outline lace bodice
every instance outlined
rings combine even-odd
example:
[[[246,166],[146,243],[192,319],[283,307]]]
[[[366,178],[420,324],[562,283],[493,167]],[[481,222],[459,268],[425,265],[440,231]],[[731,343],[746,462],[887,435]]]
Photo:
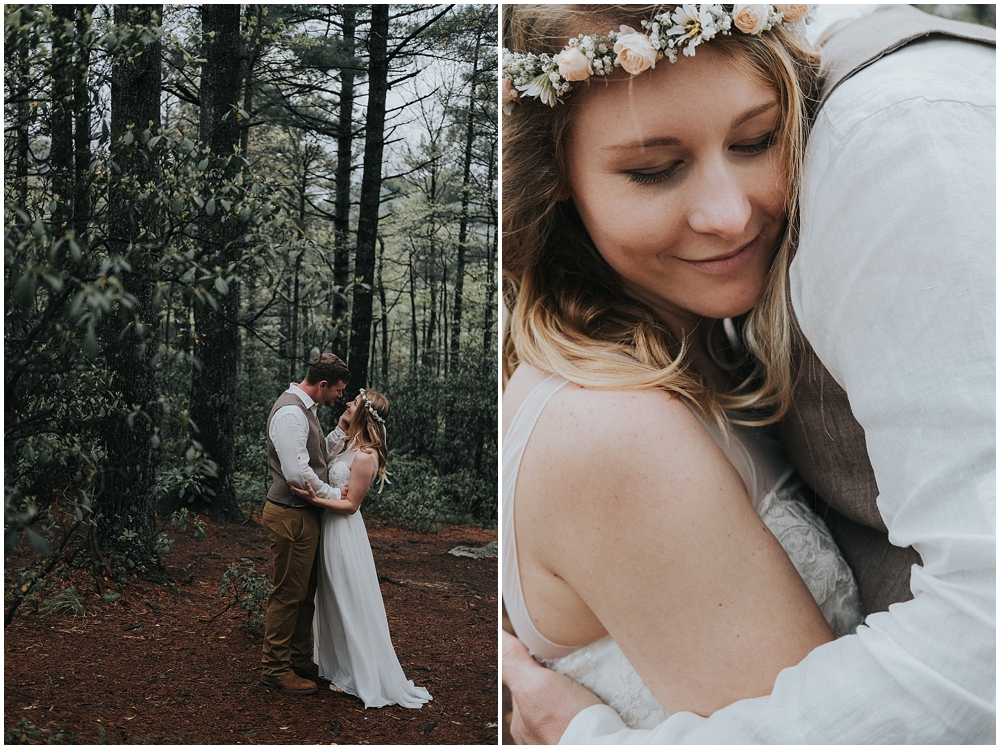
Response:
[[[862,620],[860,597],[854,577],[824,523],[800,500],[802,486],[781,451],[779,444],[764,430],[735,427],[727,440],[715,424],[701,421],[740,474],[754,508],[788,554],[837,637],[851,633]],[[549,641],[537,631],[525,607],[518,574],[513,519],[514,495],[518,468],[533,427],[549,399],[566,382],[553,375],[544,381],[527,397],[511,423],[503,445],[504,600],[516,633],[540,661],[586,686],[620,714],[624,722],[632,728],[653,727],[668,715],[645,685],[612,638],[606,637],[582,647],[565,647]]]

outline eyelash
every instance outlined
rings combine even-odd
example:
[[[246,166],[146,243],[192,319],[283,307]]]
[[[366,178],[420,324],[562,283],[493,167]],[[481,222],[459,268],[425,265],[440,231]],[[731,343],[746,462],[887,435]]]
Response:
[[[777,133],[771,132],[755,143],[739,146],[731,147],[741,153],[751,155],[764,152],[772,147],[775,143]]]
[[[628,177],[631,182],[635,184],[644,185],[656,184],[665,180],[672,176],[679,167],[680,162],[676,162],[665,169],[654,173],[638,172],[628,172]]]
[[[634,184],[645,185],[656,184],[670,178],[679,168],[682,162],[676,162],[665,169],[654,173],[640,172],[627,172],[629,180]],[[775,143],[777,133],[771,132],[758,141],[749,144],[732,146],[732,148],[742,155],[755,155],[769,150]]]

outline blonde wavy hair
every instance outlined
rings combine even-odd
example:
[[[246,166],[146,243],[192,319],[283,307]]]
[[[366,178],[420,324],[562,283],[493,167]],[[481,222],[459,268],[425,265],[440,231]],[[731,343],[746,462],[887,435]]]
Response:
[[[718,422],[763,424],[777,421],[787,411],[793,385],[791,354],[795,327],[788,296],[788,268],[794,253],[797,222],[797,193],[802,155],[809,124],[809,104],[817,93],[818,55],[801,37],[780,26],[758,36],[738,35],[713,37],[711,46],[777,94],[781,112],[775,145],[782,161],[788,225],[778,244],[761,296],[753,309],[737,321],[748,353],[741,363],[742,382],[730,394],[715,393],[689,364],[688,342],[680,338],[645,304],[627,295],[617,273],[602,259],[567,195],[564,137],[575,108],[572,93],[554,109],[530,100],[514,106],[512,114],[503,118],[503,297],[511,316],[503,339],[504,382],[521,361],[590,389],[661,389],[681,397]],[[575,34],[626,24],[636,27],[671,5],[508,5],[504,7],[503,46],[511,51],[556,54]]]
[[[372,482],[379,481],[379,493],[383,488],[391,474],[387,471],[386,422],[390,408],[388,399],[378,391],[366,389],[360,406],[355,409],[348,430],[349,441],[360,451],[366,453],[376,452],[378,460],[377,472]],[[366,396],[376,412],[382,419],[383,423],[378,422],[371,414],[363,403]]]

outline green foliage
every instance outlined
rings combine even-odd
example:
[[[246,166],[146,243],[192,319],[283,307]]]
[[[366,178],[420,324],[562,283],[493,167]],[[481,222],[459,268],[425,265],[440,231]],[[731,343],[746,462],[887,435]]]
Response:
[[[419,368],[394,376],[384,389],[391,402],[389,438],[389,467],[393,481],[380,496],[371,490],[363,505],[364,513],[385,523],[428,528],[439,522],[465,523],[493,527],[496,523],[497,407],[494,369],[484,378],[478,363],[465,360],[458,369],[443,377],[428,368]]]
[[[180,532],[186,531],[190,523],[193,529],[193,537],[197,540],[202,540],[208,537],[207,531],[203,521],[199,515],[192,513],[186,508],[183,508],[171,514],[169,522],[171,527]]]
[[[240,505],[261,506],[269,484],[263,431],[268,410],[276,395],[304,373],[303,362],[325,349],[345,353],[350,304],[346,304],[353,282],[334,282],[331,248],[350,236],[337,236],[331,221],[338,100],[325,94],[340,64],[364,64],[364,12],[356,44],[317,30],[317,14],[328,13],[335,29],[338,7],[262,6],[261,16],[247,15],[242,31],[255,65],[251,86],[256,110],[233,115],[252,118],[250,153],[211,154],[197,140],[198,109],[167,96],[164,130],[138,126],[111,133],[105,93],[112,75],[111,54],[161,41],[172,90],[189,90],[198,73],[200,40],[192,8],[165,6],[163,24],[115,26],[108,6],[77,6],[91,25],[83,33],[42,4],[5,6],[5,187],[4,236],[5,556],[27,537],[42,560],[54,551],[65,519],[84,522],[81,533],[110,529],[102,550],[119,581],[156,567],[154,535],[136,533],[140,511],[102,514],[113,464],[107,438],[145,423],[153,427],[144,437],[158,462],[151,500],[171,509],[210,505],[217,500],[208,484],[219,468],[201,446],[190,398],[198,337],[193,312],[239,294],[240,330],[235,487]],[[439,137],[425,149],[392,155],[392,170],[406,161],[414,176],[388,188],[380,232],[385,241],[385,296],[384,356],[386,374],[370,383],[389,392],[394,409],[389,442],[394,484],[365,502],[386,520],[428,527],[445,519],[494,524],[496,403],[493,373],[480,378],[476,347],[493,314],[490,246],[495,246],[495,63],[495,7],[470,5],[410,40],[454,62],[448,81],[420,113],[435,121]],[[426,317],[441,308],[445,315],[454,291],[457,222],[462,194],[471,195],[463,326],[467,362],[444,375],[440,317],[436,331]],[[90,158],[59,187],[53,141],[57,116],[94,112]],[[154,401],[128,402],[113,356],[143,355],[153,349]],[[460,174],[467,109],[473,116],[477,141],[470,186],[463,191]],[[423,243],[415,249],[415,276],[405,276],[409,242],[424,219],[432,221],[436,256]],[[123,210],[148,219],[136,240],[127,244],[111,229]],[[227,247],[207,247],[201,229],[207,222],[233,229]],[[82,82],[93,95],[78,113],[72,96],[54,96],[60,84]],[[401,39],[430,19],[420,11],[402,13],[393,31]],[[410,323],[430,329],[419,355],[408,348]],[[472,54],[488,49],[478,64],[475,108],[468,101]],[[149,164],[157,178],[139,181],[122,164]],[[148,300],[127,282],[138,273],[152,285]],[[404,48],[395,62],[416,67]],[[350,168],[356,180],[362,171],[356,157]],[[85,51],[90,68],[73,64]],[[407,361],[428,365],[405,373]],[[402,304],[412,287],[415,305]],[[436,179],[428,199],[422,186]],[[196,539],[206,532],[194,519]]]
[[[4,736],[4,744],[28,744],[37,743],[42,739],[43,731],[36,726],[26,718],[23,717],[12,727],[5,729]]]
[[[166,533],[162,532],[157,534],[155,541],[155,548],[158,555],[163,555],[173,551],[173,543]]]
[[[111,540],[112,548],[107,554],[107,563],[116,574],[116,582],[123,584],[141,577],[147,577],[159,568],[156,545],[161,542],[154,537],[154,544],[152,548],[146,548],[139,533],[131,528],[136,526],[135,519],[129,516],[124,518],[115,517],[115,527],[120,528],[118,535]],[[97,522],[107,522],[100,518]]]
[[[230,605],[236,605],[245,614],[240,626],[252,634],[259,634],[263,632],[267,598],[273,588],[266,575],[259,573],[251,562],[246,570],[240,569],[236,563],[231,563],[223,574],[219,597],[229,596],[232,600]]]
[[[75,587],[68,587],[54,594],[39,604],[39,612],[44,614],[67,615],[71,615],[78,616],[84,614],[84,607],[77,596]]]

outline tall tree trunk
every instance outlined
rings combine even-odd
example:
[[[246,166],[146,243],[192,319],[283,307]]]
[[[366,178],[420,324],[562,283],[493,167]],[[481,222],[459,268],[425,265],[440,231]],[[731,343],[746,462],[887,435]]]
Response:
[[[379,236],[379,244],[378,261],[376,282],[379,295],[380,307],[380,319],[382,336],[381,349],[381,378],[384,383],[388,378],[389,362],[388,335],[388,314],[385,289],[382,275],[385,244],[383,238]]]
[[[241,55],[240,79],[243,86],[243,96],[242,109],[250,114],[253,102],[252,77],[252,71],[260,51],[263,19],[263,7],[259,4],[250,4],[245,7],[245,18],[251,28],[248,42]],[[249,123],[241,123],[241,130],[240,151],[245,156],[249,151]]]
[[[348,363],[352,370],[351,395],[368,380],[367,357],[371,332],[376,237],[378,228],[387,90],[388,86],[388,66],[387,41],[389,21],[389,5],[373,5],[371,27],[368,40],[369,54],[369,87],[364,168],[362,180],[354,274],[361,282],[354,287],[351,322],[351,339]]]
[[[407,267],[409,284],[408,285],[408,293],[410,305],[410,319],[411,323],[410,328],[411,335],[410,360],[411,368],[415,370],[418,359],[419,340],[418,331],[418,320],[416,300],[415,250],[413,246],[411,238]]]
[[[463,175],[461,205],[458,241],[458,252],[456,264],[456,275],[451,333],[451,362],[453,370],[457,366],[460,353],[461,326],[463,311],[463,301],[467,235],[469,219],[471,169],[473,150],[475,139],[475,110],[481,46],[483,30],[480,26],[477,32],[473,61],[473,68],[470,81],[470,93],[466,113],[466,134],[463,167]]]
[[[73,94],[75,119],[74,156],[75,167],[74,214],[73,226],[78,241],[89,241],[87,237],[89,226],[91,209],[90,192],[90,169],[92,160],[91,145],[91,120],[92,114],[90,90],[88,84],[91,48],[90,39],[92,35],[91,27],[94,5],[83,5],[78,7],[76,22],[78,44],[76,62],[74,66],[76,77]]]
[[[110,193],[109,247],[112,255],[127,258],[132,269],[121,276],[125,291],[135,296],[136,306],[130,315],[105,317],[105,358],[112,373],[111,384],[120,397],[124,408],[132,412],[125,423],[109,424],[106,434],[107,457],[104,487],[98,502],[97,538],[103,551],[116,551],[139,566],[156,561],[155,546],[156,523],[153,491],[159,451],[152,444],[161,416],[152,360],[154,349],[147,337],[155,317],[150,304],[156,281],[152,252],[142,245],[157,233],[149,206],[134,201],[124,186],[125,179],[113,180]],[[115,143],[119,143],[131,127],[136,134],[132,144],[139,144],[138,134],[148,127],[155,132],[160,125],[161,53],[158,40],[137,52],[133,46],[114,55],[111,94],[111,131]],[[129,176],[141,183],[158,179],[156,164],[143,156],[138,145],[114,150],[114,157],[123,177]],[[114,6],[115,26],[159,26],[161,11],[160,5]]]
[[[237,502],[234,488],[236,389],[239,349],[239,285],[235,278],[226,291],[217,292],[218,307],[204,305],[195,308],[197,365],[192,380],[192,411],[195,415],[203,448],[217,465],[216,475],[208,478],[206,486],[212,493],[209,502],[213,519],[219,522],[244,519]],[[214,155],[231,157],[227,165],[215,170],[216,185],[232,182],[244,165],[245,154],[237,154],[241,133],[235,110],[240,90],[241,44],[239,5],[201,5],[201,14],[205,62],[202,69],[200,100],[200,138]],[[238,257],[237,241],[241,228],[236,218],[216,215],[202,222],[200,230],[204,259],[208,267],[229,267]],[[215,287],[209,293],[217,294]]]
[[[5,202],[10,205],[26,206],[27,202],[30,143],[29,128],[32,122],[29,89],[31,78],[29,55],[28,36],[24,34],[13,34],[5,40],[4,53],[5,103],[5,115],[11,109],[15,110],[13,127],[9,134],[5,133]]]
[[[76,71],[73,62],[76,6],[71,5],[53,5],[54,23],[52,41],[52,65],[50,135],[50,154],[49,163],[52,179],[52,192],[56,197],[56,207],[52,215],[53,230],[56,237],[64,234],[72,217],[72,205],[74,172],[73,115],[73,77]]]
[[[333,279],[341,293],[334,297],[333,308],[333,323],[335,327],[335,337],[332,347],[334,352],[342,351],[348,339],[346,321],[347,307],[346,288],[349,282],[350,264],[350,246],[349,233],[352,151],[354,121],[353,117],[355,63],[352,59],[349,65],[341,70],[341,85],[337,142],[337,164],[335,173],[334,240],[334,260]],[[341,5],[340,10],[343,21],[343,39],[346,54],[353,55],[356,29],[356,8],[352,5]]]
[[[483,329],[483,350],[481,362],[484,379],[491,369],[495,375],[496,355],[492,350],[491,343],[496,341],[493,327],[496,320],[496,286],[495,277],[497,257],[498,219],[496,200],[490,200],[490,223],[487,227],[487,244],[486,285],[487,297],[484,309]],[[497,164],[496,143],[492,143],[489,167],[488,184],[492,185],[496,175]],[[492,233],[492,240],[488,237]]]

